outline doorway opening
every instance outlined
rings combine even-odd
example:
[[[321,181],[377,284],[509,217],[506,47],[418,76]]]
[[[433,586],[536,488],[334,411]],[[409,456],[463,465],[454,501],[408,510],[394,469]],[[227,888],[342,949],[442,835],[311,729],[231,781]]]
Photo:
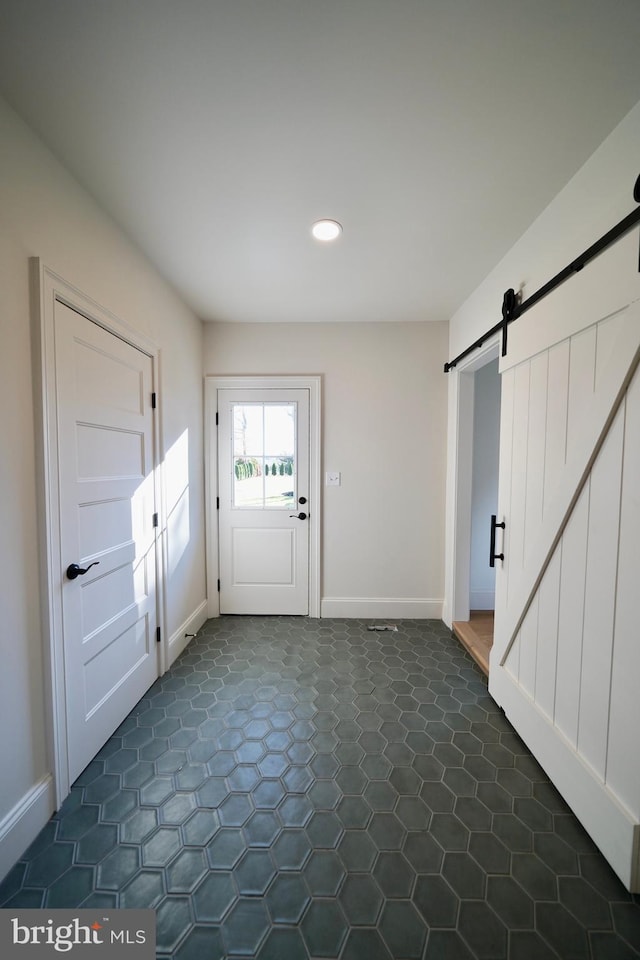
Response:
[[[500,376],[497,357],[473,373],[473,422],[471,488],[471,521],[469,571],[469,621],[454,621],[453,626],[454,632],[488,676],[490,651],[493,641],[495,599],[495,567],[490,565],[489,548],[491,516],[497,514],[500,407]]]
[[[497,512],[500,418],[500,402],[499,345],[495,340],[455,371],[455,446],[456,454],[453,511],[453,568],[451,572],[451,586],[450,625],[455,635],[487,676],[493,639],[495,596],[495,570],[490,566],[489,547],[491,535],[491,516]]]

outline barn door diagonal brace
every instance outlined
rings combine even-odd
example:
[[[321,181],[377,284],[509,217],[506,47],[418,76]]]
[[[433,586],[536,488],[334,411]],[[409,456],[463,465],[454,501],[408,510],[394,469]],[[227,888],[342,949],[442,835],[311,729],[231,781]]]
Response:
[[[463,359],[480,347],[492,336],[500,330],[502,334],[502,357],[506,356],[507,348],[507,332],[509,324],[516,320],[569,278],[582,270],[584,266],[639,224],[640,224],[640,205],[625,217],[546,283],[524,301],[520,302],[513,289],[507,290],[504,295],[502,309],[502,320],[491,328],[451,361],[444,364],[444,372],[447,373]],[[640,175],[634,185],[633,196],[635,203],[640,204]],[[640,272],[640,255],[638,268]]]

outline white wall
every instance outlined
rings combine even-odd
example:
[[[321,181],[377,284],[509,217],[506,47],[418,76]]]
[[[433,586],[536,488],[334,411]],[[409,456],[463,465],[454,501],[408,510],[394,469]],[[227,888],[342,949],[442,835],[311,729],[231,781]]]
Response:
[[[36,829],[44,810],[35,790],[50,774],[46,745],[47,718],[44,706],[43,638],[41,634],[38,571],[39,546],[36,525],[35,435],[32,390],[29,283],[29,257],[40,257],[46,266],[158,345],[161,351],[161,411],[162,454],[172,458],[172,476],[180,479],[167,485],[167,509],[171,516],[166,537],[171,578],[167,590],[166,630],[176,635],[205,601],[202,447],[201,325],[133,246],[43,146],[8,106],[0,99],[0,288],[3,300],[0,312],[0,524],[1,657],[4,666],[0,674],[0,835],[0,872],[25,812],[28,833]]]
[[[444,446],[446,423],[446,379],[441,372],[447,347],[447,325],[440,323],[387,323],[349,324],[205,324],[205,373],[221,375],[268,374],[321,374],[323,378],[323,471],[341,471],[341,487],[323,487],[323,520],[322,615],[327,616],[441,616],[443,589]]]
[[[494,610],[495,593],[495,570],[489,564],[490,517],[497,512],[498,492],[499,437],[500,417],[500,381],[497,359],[476,371],[474,378],[474,408],[470,571],[470,609]]]

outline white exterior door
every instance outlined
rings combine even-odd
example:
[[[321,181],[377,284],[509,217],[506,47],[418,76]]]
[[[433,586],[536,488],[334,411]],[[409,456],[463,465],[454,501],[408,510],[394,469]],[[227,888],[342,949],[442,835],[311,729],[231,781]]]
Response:
[[[220,612],[230,614],[278,614],[307,615],[309,611],[309,511],[314,507],[309,502],[309,391],[305,389],[274,389],[218,389],[218,453]]]
[[[636,303],[574,332],[531,355],[503,363],[500,468],[499,519],[505,522],[504,538],[499,534],[496,552],[504,552],[504,563],[497,562],[495,635],[491,658],[489,689],[625,884],[632,890],[640,891],[640,755],[637,739],[640,723],[638,618],[640,511],[640,304]]]
[[[64,665],[69,782],[73,782],[158,676],[156,633],[156,558],[154,516],[152,393],[152,363],[150,357],[63,304],[56,301],[54,319],[56,381]],[[81,569],[74,577],[73,563]]]

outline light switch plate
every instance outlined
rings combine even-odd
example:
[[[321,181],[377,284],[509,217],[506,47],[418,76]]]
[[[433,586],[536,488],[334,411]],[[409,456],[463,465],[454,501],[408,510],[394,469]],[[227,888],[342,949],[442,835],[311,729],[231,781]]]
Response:
[[[325,482],[326,486],[341,486],[341,476],[340,472],[326,472],[326,477]]]

